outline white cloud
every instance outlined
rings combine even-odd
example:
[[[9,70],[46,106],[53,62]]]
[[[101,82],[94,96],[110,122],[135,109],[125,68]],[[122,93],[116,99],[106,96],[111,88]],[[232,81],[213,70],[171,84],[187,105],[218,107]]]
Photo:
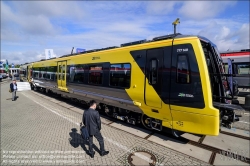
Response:
[[[54,49],[54,53],[59,56],[71,53],[72,47],[79,48],[92,49],[113,46],[120,46],[120,44],[144,39],[150,40],[154,37],[173,33],[172,23],[177,17],[181,18],[181,23],[177,27],[178,32],[185,34],[202,35],[210,39],[219,46],[220,51],[230,48],[247,47],[249,44],[249,38],[246,34],[249,36],[249,21],[238,16],[223,19],[219,18],[219,13],[236,3],[234,2],[224,2],[188,1],[183,3],[174,1],[166,2],[168,1],[125,1],[121,2],[117,1],[99,1],[101,2],[91,1],[70,2],[62,1],[43,1],[21,2],[11,1],[9,2],[1,1],[1,55],[10,61],[22,63],[39,60],[44,58],[44,50],[48,48]],[[244,18],[249,17],[247,14]]]
[[[60,17],[62,16],[68,18],[80,18],[84,15],[84,11],[77,3],[68,1],[23,1],[19,2],[12,2],[13,6],[18,13],[28,16],[28,15],[39,16],[44,16],[52,18],[55,17]]]
[[[19,19],[18,18],[17,22],[20,26],[22,28],[21,33],[23,30],[24,34],[33,35],[54,35],[58,32],[51,23],[49,19],[43,16],[25,16],[25,18]]]
[[[7,29],[1,29],[1,40],[2,42],[6,42],[10,41],[11,42],[16,41],[20,41],[22,40],[21,36],[16,34],[17,33],[12,33],[14,32],[10,29],[5,28]]]
[[[183,5],[179,10],[178,12],[184,17],[193,19],[198,20],[200,20],[213,17],[218,15],[219,13],[224,11],[227,7],[235,5],[237,3],[234,1],[185,1]]]
[[[16,16],[15,15],[11,10],[11,8],[2,1],[0,2],[1,4],[1,30],[2,28],[6,28],[8,27],[10,22],[14,21]]]
[[[19,13],[10,8],[10,7],[3,2],[1,1],[2,8],[1,15],[1,40],[3,43],[7,41],[10,42],[22,42],[24,43],[32,39],[36,36],[51,35],[49,36],[54,35],[58,33],[60,31],[60,27],[54,28],[50,21],[47,17],[41,15],[37,16],[31,15],[26,15]]]
[[[202,36],[204,36],[208,38],[217,45],[219,50],[221,51],[225,51],[229,49],[232,50],[249,49],[249,24],[242,24],[240,28],[235,30],[231,30],[225,23],[225,25],[219,24],[215,21],[211,22],[210,23],[210,24],[199,32],[198,34]]]
[[[1,51],[2,57],[0,58],[7,59],[9,64],[13,64],[12,63],[16,64],[20,64],[28,62],[32,62],[43,59],[44,57],[45,59],[45,52],[33,51],[12,51],[8,52],[4,51]]]
[[[147,4],[146,10],[148,14],[166,14],[170,13],[174,10],[174,6],[178,3],[180,2],[177,1],[149,1]]]

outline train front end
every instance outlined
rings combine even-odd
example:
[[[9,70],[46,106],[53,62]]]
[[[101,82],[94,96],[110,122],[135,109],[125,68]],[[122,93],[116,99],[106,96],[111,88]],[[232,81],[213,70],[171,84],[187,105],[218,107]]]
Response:
[[[212,100],[212,107],[217,109],[219,110],[219,114],[220,128],[222,125],[231,128],[234,122],[239,120],[239,118],[235,115],[235,111],[236,109],[240,109],[239,107],[230,103],[230,102],[237,91],[237,90],[233,89],[229,91],[230,81],[227,79],[233,76],[229,74],[225,74],[223,63],[222,59],[216,45],[207,39],[199,36],[200,41],[201,45],[205,58],[205,63],[207,67],[209,78],[211,90]],[[238,87],[236,82],[235,84],[235,81],[234,84],[233,88]]]

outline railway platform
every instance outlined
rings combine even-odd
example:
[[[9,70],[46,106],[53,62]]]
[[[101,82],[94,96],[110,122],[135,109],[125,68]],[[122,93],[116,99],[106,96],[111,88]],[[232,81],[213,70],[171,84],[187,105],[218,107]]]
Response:
[[[105,148],[111,152],[108,155],[101,157],[98,152],[99,146],[98,142],[94,139],[95,149],[96,153],[93,159],[85,152],[88,150],[88,143],[83,141],[79,133],[79,127],[84,109],[63,99],[33,91],[25,91],[17,92],[18,97],[16,101],[11,101],[11,95],[8,91],[9,85],[9,81],[1,83],[1,165],[249,165],[249,144],[250,136],[248,131],[243,127],[232,128],[231,130],[223,128],[219,136],[215,137],[207,136],[201,136],[190,134],[183,134],[181,138],[177,139],[168,134],[144,129],[140,127],[129,125],[120,121],[101,115],[102,125],[102,133],[105,139]],[[247,112],[239,112],[242,114],[241,121],[246,123],[239,123],[238,126],[249,123],[249,114]]]

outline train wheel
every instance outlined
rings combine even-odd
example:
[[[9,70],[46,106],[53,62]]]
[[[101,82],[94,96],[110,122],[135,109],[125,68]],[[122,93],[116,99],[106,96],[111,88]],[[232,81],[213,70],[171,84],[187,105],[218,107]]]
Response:
[[[113,117],[113,112],[110,107],[106,107],[105,110],[106,115],[110,116],[108,117]]]
[[[225,126],[229,129],[232,129],[232,123],[230,123]]]
[[[150,130],[152,129],[150,125],[150,119],[151,121],[150,117],[146,116],[148,115],[143,114],[141,117],[141,121],[144,127]]]

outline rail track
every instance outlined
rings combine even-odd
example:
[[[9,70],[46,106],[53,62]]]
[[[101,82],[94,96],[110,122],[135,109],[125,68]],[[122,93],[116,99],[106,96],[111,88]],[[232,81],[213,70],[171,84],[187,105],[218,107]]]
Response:
[[[250,137],[245,136],[232,133],[224,131],[220,131],[220,133],[231,136],[243,139],[250,140]]]
[[[172,135],[168,130],[163,130],[163,132],[153,131],[150,132],[144,139],[149,141],[151,142],[153,141],[148,140],[153,134],[157,133],[162,135],[165,134],[169,137],[177,141],[181,141],[181,142],[195,146],[212,152],[208,163],[212,165],[214,164],[215,159],[218,154],[231,158],[235,160],[238,160],[245,163],[250,164],[250,158],[236,153],[229,150],[225,150],[218,148],[214,146],[203,144],[203,140],[204,140],[206,136],[200,136],[200,138],[198,142],[185,138],[181,137],[177,138],[173,136]],[[50,97],[56,97],[56,99],[61,101],[70,104],[75,107],[77,107],[81,109],[83,109],[87,108],[87,106],[81,103],[76,102],[74,101],[68,100],[65,98],[61,97],[56,94],[50,94],[37,91],[39,93],[46,95]],[[125,132],[130,133],[124,130],[123,130],[110,125],[114,123],[114,122],[118,122],[118,121],[122,123],[122,121],[115,119],[109,117],[104,114],[104,111],[99,111],[101,116],[102,117],[110,121],[110,123],[101,123],[112,128]],[[246,140],[250,140],[250,137],[245,136],[227,132],[225,131],[220,131],[220,133],[233,137],[234,137]],[[141,124],[136,127],[144,128]],[[132,127],[134,126],[130,124],[129,124],[125,124]],[[140,137],[138,135],[132,134],[136,137]]]

